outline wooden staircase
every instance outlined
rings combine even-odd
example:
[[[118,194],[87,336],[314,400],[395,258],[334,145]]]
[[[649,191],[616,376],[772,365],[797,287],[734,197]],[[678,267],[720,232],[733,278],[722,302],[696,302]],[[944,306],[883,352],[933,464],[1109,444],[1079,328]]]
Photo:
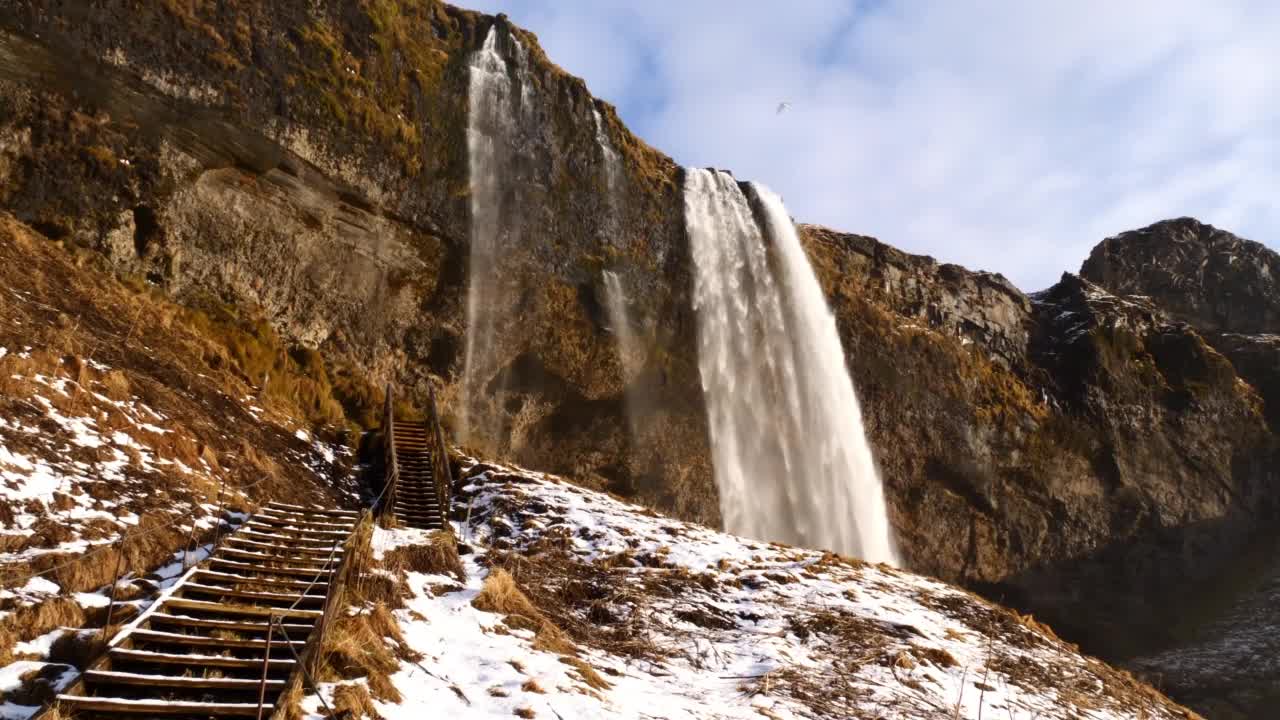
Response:
[[[191,720],[230,717],[271,718],[276,700],[299,671],[297,660],[333,609],[329,594],[344,552],[342,548],[357,522],[356,512],[271,503],[223,541],[212,556],[189,569],[153,605],[111,639],[108,652],[57,700],[64,714],[86,719],[166,717]]]
[[[382,491],[375,503],[375,511],[380,518],[394,517],[398,523],[411,527],[430,530],[446,530],[450,511],[452,478],[444,435],[433,390],[429,396],[427,422],[397,420],[395,416],[393,388],[388,384],[383,419],[383,435],[385,476]]]
[[[399,421],[392,424],[398,476],[394,490],[392,507],[398,522],[410,527],[435,530],[444,528],[446,519],[438,492],[434,470],[434,449],[427,423]]]

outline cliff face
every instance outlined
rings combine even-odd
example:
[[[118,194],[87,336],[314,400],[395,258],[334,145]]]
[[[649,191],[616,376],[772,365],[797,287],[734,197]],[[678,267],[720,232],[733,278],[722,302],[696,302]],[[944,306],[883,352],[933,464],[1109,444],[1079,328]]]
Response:
[[[1263,418],[1263,401],[1227,360],[1191,327],[1172,319],[1148,299],[1118,296],[1071,274],[1046,292],[1027,298],[998,276],[972,272],[902,253],[867,238],[807,227],[808,249],[829,292],[889,491],[896,526],[910,566],[970,584],[1044,619],[1092,651],[1119,658],[1166,642],[1175,611],[1164,602],[1171,592],[1190,599],[1207,593],[1206,582],[1271,517],[1274,474],[1269,465],[1274,441]]]
[[[1280,292],[1274,273],[1280,270],[1280,256],[1264,246],[1189,218],[1166,221],[1107,239],[1097,246],[1082,268],[1082,274],[1114,291],[1145,296],[1202,335],[1262,397],[1266,417],[1273,433],[1280,424]],[[1219,566],[1215,584],[1222,589],[1215,602],[1200,608],[1179,630],[1177,641],[1139,662],[1141,669],[1166,677],[1166,685],[1216,718],[1264,717],[1274,712],[1278,672],[1273,663],[1257,660],[1274,656],[1274,581],[1280,571],[1274,560],[1275,532],[1265,527],[1266,533],[1250,550]],[[1261,489],[1274,496],[1273,485]]]
[[[194,304],[212,299],[258,309],[286,338],[379,380],[396,380],[413,395],[435,384],[455,408],[464,354],[471,219],[467,143],[469,61],[493,28],[509,58],[513,82],[523,118],[501,181],[507,184],[502,224],[520,228],[501,254],[502,293],[486,300],[496,321],[479,390],[494,398],[488,426],[472,437],[477,445],[627,493],[707,523],[718,519],[692,360],[655,348],[687,346],[693,336],[680,200],[675,165],[624,130],[610,106],[591,98],[582,82],[549,63],[530,34],[495,19],[433,2],[216,3],[7,3],[0,24],[0,196],[5,208],[52,238],[102,251],[120,268]],[[633,296],[631,312],[642,333],[652,371],[638,379],[649,398],[646,436],[635,451],[624,431],[622,378],[604,316],[601,270],[616,267]],[[618,177],[605,177],[599,138],[618,156]]]
[[[53,239],[102,252],[121,274],[155,285],[189,305],[228,304],[260,312],[287,341],[319,353],[330,372],[398,382],[413,395],[434,386],[455,410],[461,403],[475,186],[467,163],[470,65],[493,31],[518,125],[503,137],[499,226],[506,240],[492,260],[486,373],[472,387],[492,401],[473,443],[531,466],[557,471],[695,521],[719,523],[698,374],[679,168],[624,129],[612,109],[545,58],[531,34],[496,19],[426,1],[237,3],[9,2],[0,24],[0,206]],[[1181,322],[1183,307],[1128,297],[1130,288],[1068,276],[1045,294],[1028,298],[1002,278],[902,253],[872,239],[806,226],[801,233],[833,307],[885,480],[895,529],[909,565],[1034,611],[1092,651],[1118,656],[1163,640],[1163,597],[1201,592],[1208,572],[1270,517],[1272,435],[1263,418],[1268,406],[1228,360],[1256,353],[1259,379],[1268,367],[1264,348],[1231,355],[1226,338]],[[604,269],[618,272],[642,354],[640,373],[624,381],[605,307]],[[334,397],[355,415],[370,399],[335,382]],[[1219,327],[1241,315],[1212,299],[1203,310]],[[1225,325],[1224,332],[1251,333],[1274,316],[1258,309],[1254,325]],[[638,430],[632,439],[624,413],[630,396]],[[1187,293],[1225,291],[1227,282]]]
[[[1080,274],[1117,293],[1144,295],[1203,334],[1266,397],[1268,416],[1274,428],[1280,421],[1280,344],[1275,336],[1280,330],[1280,255],[1259,243],[1250,241],[1188,217],[1161,222],[1103,240],[1084,263]]]
[[[1117,293],[1149,296],[1163,308],[1205,332],[1221,332],[1245,334],[1275,333],[1280,324],[1280,255],[1261,244],[1244,239],[1189,217],[1166,221],[1108,238],[1096,246],[1082,266],[1081,275]]]

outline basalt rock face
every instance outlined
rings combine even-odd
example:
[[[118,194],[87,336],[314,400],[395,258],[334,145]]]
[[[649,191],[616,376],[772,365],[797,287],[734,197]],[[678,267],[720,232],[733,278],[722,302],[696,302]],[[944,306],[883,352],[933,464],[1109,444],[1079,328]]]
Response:
[[[1237,369],[1266,399],[1268,417],[1274,427],[1280,427],[1280,302],[1280,255],[1260,243],[1249,241],[1191,218],[1162,221],[1143,229],[1124,233],[1104,240],[1093,251],[1082,267],[1081,274],[1114,292],[1145,295],[1173,315],[1192,325],[1233,362]]]
[[[1262,244],[1244,239],[1189,217],[1166,221],[1108,238],[1096,246],[1081,268],[1081,275],[1117,294],[1148,295],[1160,307],[1195,326],[1199,331],[1247,334],[1273,333],[1280,329],[1280,256]]]
[[[428,1],[155,3],[0,1],[0,206],[55,239],[101,251],[121,273],[142,278],[190,304],[212,301],[258,308],[284,338],[422,395],[430,385],[454,408],[461,381],[472,221],[467,143],[469,62],[494,31],[521,112],[506,207],[522,238],[503,255],[504,298],[493,336],[494,370],[478,386],[500,400],[501,421],[477,439],[524,464],[565,474],[692,520],[719,523],[700,385],[679,167],[629,133],[612,110],[544,57],[533,36],[507,22]],[[1162,301],[1127,297],[1133,291],[1068,276],[1046,294],[1027,297],[1002,278],[903,253],[872,239],[805,225],[800,232],[833,307],[885,483],[897,540],[910,567],[969,585],[1035,613],[1090,649],[1116,658],[1161,640],[1165,597],[1201,593],[1207,568],[1236,549],[1270,513],[1272,439],[1258,392],[1238,377],[1224,336],[1208,337]],[[618,273],[644,369],[625,386],[605,308],[604,269]],[[625,417],[627,396],[645,398],[633,440]],[[1260,378],[1266,367],[1266,347],[1252,346]]]
[[[1082,268],[1082,274],[1114,291],[1141,295],[1191,326],[1228,359],[1236,372],[1259,392],[1271,430],[1280,429],[1280,286],[1274,274],[1280,271],[1280,255],[1262,245],[1184,217],[1109,238],[1097,246]],[[1258,718],[1274,716],[1275,700],[1280,694],[1280,671],[1266,659],[1274,655],[1271,638],[1275,637],[1274,587],[1280,570],[1274,559],[1275,529],[1266,527],[1249,551],[1227,559],[1215,569],[1220,590],[1213,602],[1184,618],[1176,638],[1138,662],[1140,669],[1163,678],[1166,687],[1215,718]],[[1274,486],[1263,489],[1274,496]]]
[[[1209,594],[1213,568],[1231,559],[1271,517],[1276,476],[1270,465],[1273,442],[1258,394],[1194,328],[1171,317],[1147,298],[1116,296],[1078,276],[1068,275],[1048,291],[1027,297],[998,276],[972,272],[896,251],[872,239],[806,226],[807,249],[830,295],[890,498],[891,510],[909,566],[961,581],[1050,622],[1060,633],[1107,657],[1121,658],[1167,642],[1169,626],[1179,609],[1168,597],[1195,598]]]

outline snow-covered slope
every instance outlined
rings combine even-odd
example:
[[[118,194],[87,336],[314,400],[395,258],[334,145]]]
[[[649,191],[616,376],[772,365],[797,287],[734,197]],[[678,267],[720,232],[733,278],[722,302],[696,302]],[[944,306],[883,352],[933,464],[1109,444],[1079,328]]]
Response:
[[[658,517],[649,511],[538,473],[472,463],[465,471],[454,514],[468,576],[464,584],[449,576],[407,573],[411,598],[396,614],[407,642],[424,659],[403,664],[392,680],[405,699],[399,704],[377,703],[378,713],[390,720],[426,717],[669,718],[984,718],[1016,720],[1063,718],[1176,718],[1193,716],[1121,671],[1082,655],[1037,624],[935,580],[823,553],[761,543]],[[510,572],[542,618],[485,612],[473,604],[495,567]],[[379,531],[374,540],[376,554],[426,541],[418,530]],[[319,711],[319,699],[312,696],[307,709]]]

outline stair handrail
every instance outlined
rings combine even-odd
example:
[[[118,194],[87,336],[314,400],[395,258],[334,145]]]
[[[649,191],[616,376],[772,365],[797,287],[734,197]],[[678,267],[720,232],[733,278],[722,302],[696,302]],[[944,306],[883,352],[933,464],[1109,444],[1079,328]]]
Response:
[[[377,515],[381,518],[391,513],[395,503],[396,488],[399,478],[399,468],[395,444],[393,387],[391,383],[387,383],[383,422],[384,448],[384,461],[385,473],[384,486],[381,494],[382,498],[376,509]]]
[[[429,419],[432,426],[432,441],[435,446],[433,465],[439,465],[432,474],[443,527],[448,527],[452,490],[452,474],[450,461],[438,410],[434,388],[429,388]]]
[[[314,679],[323,659],[321,655],[332,624],[338,618],[345,601],[344,597],[352,574],[360,571],[353,564],[353,560],[358,554],[352,542],[364,522],[373,522],[375,514],[373,507],[363,511],[356,521],[351,532],[343,542],[344,554],[333,564],[336,543],[325,565],[327,569],[327,589],[320,616],[316,620],[300,654],[295,648],[279,617],[275,618],[276,627],[293,655],[296,670],[290,677],[278,698],[289,697],[309,684],[322,701],[331,720],[334,716]],[[269,720],[283,720],[290,716],[289,709],[277,699]]]

